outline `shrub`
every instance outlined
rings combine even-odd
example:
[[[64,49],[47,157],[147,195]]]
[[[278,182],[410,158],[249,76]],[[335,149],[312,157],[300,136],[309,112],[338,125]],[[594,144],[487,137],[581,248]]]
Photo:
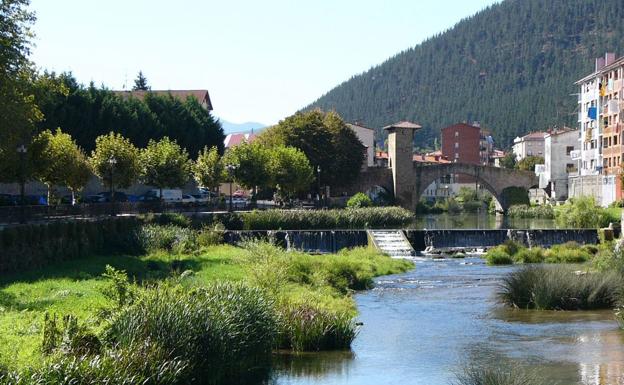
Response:
[[[205,226],[198,232],[197,237],[197,243],[200,247],[204,247],[217,245],[222,244],[224,240],[224,236],[225,228],[222,223],[217,223],[211,226]]]
[[[504,303],[520,308],[548,310],[576,310],[613,308],[616,303],[616,294],[621,288],[622,276],[618,273],[604,273],[596,272],[579,274],[567,267],[526,266],[510,273],[504,278],[499,296]]]
[[[356,335],[356,326],[350,313],[343,311],[332,311],[310,304],[286,304],[279,309],[279,347],[296,351],[314,351],[344,349],[348,349]]]
[[[149,252],[160,250],[171,251],[178,253],[192,252],[197,249],[197,235],[195,231],[189,228],[184,228],[172,225],[144,225],[138,232],[137,236],[139,241],[142,245],[143,249]]]
[[[498,246],[487,251],[485,258],[488,265],[504,265],[513,264],[514,261],[511,255],[506,251],[504,247]]]
[[[120,217],[93,221],[50,222],[45,224],[31,224],[0,229],[0,272],[21,271],[43,267],[55,262],[99,255],[109,254],[138,254],[143,250],[135,235],[140,226],[140,222],[133,217]]]
[[[350,208],[358,208],[369,207],[373,205],[373,203],[369,196],[363,193],[359,192],[351,197],[347,202],[347,207]]]
[[[382,228],[404,226],[413,220],[412,212],[399,207],[371,207],[369,208],[359,208],[344,210],[339,209],[329,210],[274,210],[254,211],[241,214],[245,230],[274,230],[325,229],[348,228]]]
[[[216,283],[209,286],[188,291],[177,287],[160,286],[146,291],[133,305],[122,310],[111,323],[106,333],[106,340],[123,348],[128,348],[146,341],[154,342],[166,353],[166,360],[178,358],[188,363],[199,383],[222,383],[227,380],[232,383],[242,382],[246,379],[265,376],[270,366],[272,348],[276,342],[277,328],[273,303],[263,292],[240,283]]]
[[[180,213],[150,213],[140,216],[145,224],[153,224],[167,226],[165,225],[170,225],[187,228],[191,226],[191,219],[185,215]]]
[[[540,247],[534,247],[532,248],[523,248],[516,253],[513,257],[514,261],[518,263],[540,263],[544,262],[545,256],[545,250]]]
[[[580,197],[570,201],[563,205],[557,207],[555,214],[557,223],[561,226],[576,228],[591,228],[606,227],[612,221],[608,211],[597,205],[593,197]]]
[[[548,263],[582,263],[591,259],[593,255],[591,252],[594,249],[590,248],[581,247],[574,242],[569,242],[565,244],[552,246],[545,254],[545,261]]]
[[[555,219],[555,213],[553,207],[549,205],[531,206],[527,205],[515,205],[508,208],[507,214],[509,217],[520,218],[532,218],[551,219]]]

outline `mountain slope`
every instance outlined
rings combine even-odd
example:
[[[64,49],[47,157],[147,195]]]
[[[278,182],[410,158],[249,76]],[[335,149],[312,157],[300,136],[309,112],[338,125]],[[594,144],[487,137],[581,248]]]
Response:
[[[249,132],[253,131],[256,132],[260,132],[267,125],[260,123],[256,122],[234,123],[227,121],[223,119],[219,119],[222,126],[223,130],[226,135],[230,133],[241,132]]]
[[[355,76],[333,89],[306,108],[334,109],[349,121],[357,120],[380,131],[379,127],[401,120],[410,120],[420,123],[425,128],[417,134],[416,143],[420,146],[431,145],[442,127],[461,121],[480,121],[483,126],[492,130],[498,146],[509,146],[515,136],[554,125],[575,125],[577,117],[576,102],[574,81],[593,71],[593,59],[609,51],[624,55],[624,3],[620,0],[506,0],[459,22],[451,29],[397,55],[360,75]]]

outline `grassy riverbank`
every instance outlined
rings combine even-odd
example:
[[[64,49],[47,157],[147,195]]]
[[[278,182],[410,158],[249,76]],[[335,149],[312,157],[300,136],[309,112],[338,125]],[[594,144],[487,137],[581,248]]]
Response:
[[[410,262],[394,260],[368,249],[356,249],[335,255],[318,256],[284,251],[266,243],[249,243],[244,248],[222,245],[206,247],[182,254],[159,251],[141,257],[121,256],[101,256],[57,263],[45,269],[16,274],[4,275],[0,281],[0,366],[13,370],[23,370],[29,366],[44,373],[53,362],[66,361],[72,354],[61,342],[46,353],[44,345],[44,315],[57,315],[59,325],[63,316],[74,315],[82,335],[93,336],[101,346],[94,354],[100,357],[115,356],[114,346],[123,347],[125,353],[137,349],[136,343],[145,337],[159,345],[150,354],[165,348],[167,352],[177,351],[177,339],[160,341],[161,334],[134,335],[118,334],[114,330],[134,330],[127,326],[138,320],[157,319],[169,317],[152,309],[176,308],[207,319],[217,316],[217,311],[205,315],[191,305],[198,297],[187,293],[201,293],[225,282],[234,282],[244,287],[227,287],[221,291],[248,299],[248,308],[230,309],[233,320],[251,310],[267,318],[263,329],[252,325],[249,330],[264,330],[258,344],[258,351],[280,348],[303,350],[347,348],[356,334],[352,319],[356,312],[350,291],[371,288],[373,276],[403,272],[413,267]],[[159,356],[155,358],[173,367],[179,364],[197,370],[202,365],[197,356]],[[113,267],[106,278],[102,276],[108,264]],[[62,336],[67,334],[67,325],[58,327]],[[239,319],[241,327],[252,320]],[[254,363],[261,355],[246,358]],[[187,341],[193,341],[199,336],[189,336]],[[179,329],[172,323],[171,331]],[[148,313],[141,313],[140,309],[148,309]],[[127,281],[123,275],[122,270],[127,273]],[[246,365],[238,370],[245,372]]]

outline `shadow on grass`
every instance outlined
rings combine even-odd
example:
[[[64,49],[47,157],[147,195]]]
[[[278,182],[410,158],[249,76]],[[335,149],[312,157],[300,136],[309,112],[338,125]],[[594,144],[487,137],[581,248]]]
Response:
[[[6,274],[0,277],[0,289],[14,283],[32,283],[49,279],[70,279],[79,281],[100,278],[105,271],[106,265],[110,265],[117,269],[127,271],[130,280],[139,283],[155,281],[169,277],[186,270],[192,270],[196,271],[202,268],[203,263],[194,259],[178,258],[176,256],[160,254],[155,256],[140,257],[119,255],[120,256],[98,256],[60,262],[43,268],[35,269],[29,271]],[[0,292],[0,304],[11,301],[7,293]]]

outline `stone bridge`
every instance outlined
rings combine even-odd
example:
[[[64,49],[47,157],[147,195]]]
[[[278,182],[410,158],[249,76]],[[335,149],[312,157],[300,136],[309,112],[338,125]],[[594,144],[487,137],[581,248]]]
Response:
[[[508,188],[520,187],[528,194],[529,189],[538,185],[538,178],[533,172],[470,164],[457,163],[431,164],[413,161],[412,144],[414,131],[419,126],[403,123],[386,127],[389,132],[388,139],[389,168],[369,168],[361,174],[359,179],[352,187],[353,191],[367,191],[375,186],[379,186],[394,194],[397,203],[413,211],[428,186],[435,181],[448,175],[465,175],[473,177],[486,189],[490,192],[496,201],[499,211],[506,211],[512,202],[508,201],[508,195],[504,193]]]

